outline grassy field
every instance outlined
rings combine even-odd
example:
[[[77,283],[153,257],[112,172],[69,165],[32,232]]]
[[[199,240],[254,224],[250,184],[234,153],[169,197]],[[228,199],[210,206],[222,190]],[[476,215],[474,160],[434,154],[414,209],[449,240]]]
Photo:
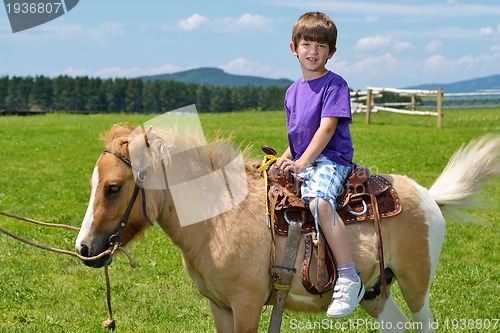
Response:
[[[89,180],[95,162],[103,149],[98,137],[101,132],[109,130],[114,123],[130,122],[138,125],[150,119],[153,115],[80,115],[51,114],[37,117],[0,117],[0,210],[45,221],[80,226],[89,198]],[[73,258],[41,251],[0,234],[0,332],[102,332],[101,321],[107,318],[104,276],[102,271],[86,267]],[[118,332],[214,332],[214,327],[207,302],[197,291],[183,269],[179,252],[159,227],[153,227],[144,238],[128,248],[141,267],[131,269],[122,255],[110,267],[113,303]],[[436,320],[442,324],[438,332],[490,332],[476,325],[463,327],[461,320],[477,321],[499,319],[500,285],[498,229],[500,225],[500,184],[498,180],[484,188],[484,206],[472,213],[484,221],[484,225],[455,223],[448,223],[445,243],[431,294],[431,305]],[[372,115],[372,125],[364,125],[364,115],[355,115],[352,127],[355,149],[355,160],[378,173],[406,174],[428,188],[441,171],[454,151],[462,144],[488,133],[500,134],[500,109],[446,111],[441,130],[437,129],[435,118],[379,113]],[[242,113],[200,115],[203,127],[207,135],[219,129],[226,134],[236,130],[236,140],[244,146],[252,144],[252,155],[260,158],[259,147],[263,144],[274,146],[281,152],[286,146],[286,131],[283,112],[246,112]],[[38,242],[72,250],[76,234],[69,231],[49,230],[0,217],[0,226]],[[283,332],[295,332],[297,322],[320,322],[327,317],[322,314],[301,314],[286,312],[283,319]],[[362,320],[374,323],[359,307],[351,317],[328,323],[348,326],[353,321]],[[262,314],[261,331],[266,331],[271,309],[267,308]],[[446,321],[460,324],[459,329],[443,328]],[[345,332],[372,332],[369,328],[343,330]],[[404,304],[396,286],[395,294],[398,304]]]

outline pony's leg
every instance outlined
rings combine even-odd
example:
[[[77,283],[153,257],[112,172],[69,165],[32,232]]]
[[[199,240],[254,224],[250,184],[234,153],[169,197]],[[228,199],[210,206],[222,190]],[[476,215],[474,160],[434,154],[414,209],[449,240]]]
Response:
[[[430,309],[429,302],[429,298],[427,294],[424,305],[420,311],[416,313],[412,313],[414,321],[414,328],[415,332],[426,333],[434,332],[433,325],[433,317]]]
[[[412,256],[413,260],[412,265],[420,268],[418,272],[414,271],[402,270],[395,272],[402,294],[412,314],[414,321],[414,331],[421,333],[434,332],[433,325],[433,318],[429,303],[430,288],[436,271],[440,254],[444,240],[445,230],[445,222],[437,206],[424,192],[421,196],[422,204],[429,227],[427,241],[428,250],[421,253],[415,252]],[[424,249],[423,245],[419,249]]]
[[[232,305],[232,309],[221,307],[217,305],[213,302],[209,301],[216,327],[217,333],[231,333],[235,332],[242,333],[254,333],[258,332],[258,327],[260,322],[262,306],[251,305],[249,304],[239,306],[235,304]]]
[[[259,302],[254,299],[253,301],[245,304],[233,304],[234,332],[243,333],[257,333],[259,326],[263,304]]]
[[[215,323],[216,329],[218,333],[232,333],[234,328],[233,318],[233,314],[231,310],[226,308],[222,308],[210,300],[209,302]]]
[[[415,276],[407,276],[401,277],[398,281],[402,294],[412,314],[414,321],[413,327],[415,332],[427,333],[428,332],[434,332],[433,325],[433,317],[430,309],[429,300],[430,285],[431,285],[435,269],[431,268],[431,273],[426,286],[421,280],[414,279]],[[416,262],[416,267],[422,267],[417,264]]]
[[[373,300],[365,300],[361,302],[362,307],[373,317],[374,317],[380,326],[380,332],[389,332],[393,333],[402,332],[407,332],[410,323],[408,319],[393,299],[390,287],[387,288],[385,297],[383,292]]]

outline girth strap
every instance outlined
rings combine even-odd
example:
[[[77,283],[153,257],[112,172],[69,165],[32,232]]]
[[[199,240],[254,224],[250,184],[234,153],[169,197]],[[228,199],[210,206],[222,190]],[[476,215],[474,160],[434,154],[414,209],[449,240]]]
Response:
[[[271,333],[275,333],[280,332],[281,324],[285,301],[291,286],[292,279],[296,271],[295,266],[302,225],[302,222],[290,221],[290,223],[283,262],[282,266],[274,266],[274,272],[273,276],[274,280],[274,288],[275,292],[273,309],[268,332]]]
[[[371,187],[368,182],[368,189],[370,194],[370,198],[372,205],[374,219],[374,223],[377,239],[377,244],[379,260],[380,278],[380,288],[382,293],[384,293],[386,289],[385,265],[384,258],[381,228],[380,224],[381,220],[378,202]]]

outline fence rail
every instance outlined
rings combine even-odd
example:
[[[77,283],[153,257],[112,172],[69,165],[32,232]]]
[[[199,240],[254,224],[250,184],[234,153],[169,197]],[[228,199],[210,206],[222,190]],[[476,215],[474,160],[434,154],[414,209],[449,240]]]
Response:
[[[390,88],[368,87],[366,92],[355,92],[351,93],[352,100],[351,104],[351,108],[354,113],[366,112],[365,123],[369,124],[371,120],[371,113],[374,112],[383,111],[409,115],[429,116],[433,116],[437,117],[437,127],[442,129],[442,113],[443,91],[441,87],[436,90],[422,90],[402,89]],[[376,97],[381,96],[383,92],[389,92],[404,96],[411,96],[411,102],[397,103],[387,103],[376,105],[374,101]],[[416,110],[416,96],[436,96],[437,100],[437,112],[429,111]],[[411,106],[411,110],[397,108],[394,106],[403,106],[401,107]],[[366,103],[359,103],[363,101]]]

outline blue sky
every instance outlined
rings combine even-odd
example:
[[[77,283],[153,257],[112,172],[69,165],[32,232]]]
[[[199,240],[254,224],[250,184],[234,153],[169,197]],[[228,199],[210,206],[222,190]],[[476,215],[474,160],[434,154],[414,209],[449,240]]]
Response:
[[[4,5],[0,7],[0,75],[18,76],[39,75],[56,76],[60,74],[111,77],[131,77],[173,72],[206,66],[222,68],[230,73],[279,78],[298,79],[301,75],[298,63],[289,50],[291,28],[298,16],[307,11],[323,11],[333,18],[339,30],[338,50],[327,67],[343,76],[353,89],[363,89],[368,86],[401,87],[426,83],[445,83],[496,74],[500,74],[500,0],[383,1],[269,0],[244,1],[240,0],[184,1],[81,0],[75,8],[63,16],[40,26],[18,33],[12,34]]]

